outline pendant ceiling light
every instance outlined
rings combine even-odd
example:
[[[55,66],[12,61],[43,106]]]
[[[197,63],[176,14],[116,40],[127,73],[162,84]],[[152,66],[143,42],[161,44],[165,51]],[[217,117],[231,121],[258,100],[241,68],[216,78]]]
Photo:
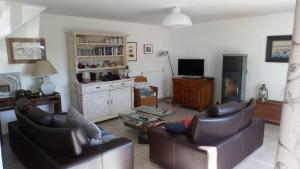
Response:
[[[180,8],[176,7],[175,7],[172,12],[172,13],[166,16],[162,22],[162,26],[169,28],[177,29],[186,27],[191,26],[192,26],[192,22],[189,16],[186,15],[182,13],[181,12]]]

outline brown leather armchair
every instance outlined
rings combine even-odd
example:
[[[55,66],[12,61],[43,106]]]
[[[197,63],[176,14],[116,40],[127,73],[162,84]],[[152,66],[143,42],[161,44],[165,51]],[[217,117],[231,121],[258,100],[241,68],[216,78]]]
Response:
[[[154,86],[150,86],[151,89],[153,90],[154,94],[153,96],[141,96],[140,89],[138,89],[134,88],[134,107],[145,106],[157,106],[158,102],[158,88]],[[147,82],[147,78],[143,76],[137,76],[134,81],[137,82]]]
[[[210,109],[209,115],[198,115],[194,116],[190,129],[186,135],[170,133],[162,128],[158,128],[151,130],[149,134],[150,152],[150,160],[165,169],[206,169],[213,165],[218,169],[231,169],[262,145],[264,136],[264,122],[260,119],[251,119],[255,106],[255,101],[253,98],[246,107],[241,108],[239,104],[231,104],[215,106],[215,109]],[[234,108],[230,106],[236,106]]]

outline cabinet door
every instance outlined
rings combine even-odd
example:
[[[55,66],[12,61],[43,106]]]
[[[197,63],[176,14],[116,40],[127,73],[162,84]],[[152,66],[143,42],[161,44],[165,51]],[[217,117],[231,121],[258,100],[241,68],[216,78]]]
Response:
[[[186,88],[184,92],[184,105],[195,108],[199,108],[201,103],[201,90],[196,88]]]
[[[173,79],[173,99],[175,103],[183,104],[184,102],[184,92],[185,84],[184,80]]]
[[[131,88],[124,88],[120,89],[113,90],[110,92],[111,106],[111,113],[115,113],[114,114],[129,110],[131,107],[131,100],[132,102],[131,95],[132,95],[131,90],[132,92]]]
[[[206,109],[213,105],[213,81],[207,81],[209,80],[205,81],[201,87],[201,109]]]
[[[103,116],[101,115],[106,115],[110,113],[109,98],[109,93],[108,91],[104,91],[102,92],[98,92],[90,94],[87,95],[87,98],[88,112],[87,114],[88,118],[99,117]]]

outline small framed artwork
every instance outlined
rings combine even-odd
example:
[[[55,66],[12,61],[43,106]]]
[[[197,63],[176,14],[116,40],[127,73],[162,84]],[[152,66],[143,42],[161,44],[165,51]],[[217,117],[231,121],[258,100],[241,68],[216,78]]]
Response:
[[[46,58],[45,38],[6,38],[6,43],[8,55],[8,60],[10,64],[29,63],[34,63],[39,60],[45,60]]]
[[[130,61],[137,61],[137,42],[127,42],[126,48],[127,60]]]
[[[153,54],[153,44],[144,44],[144,54]]]
[[[292,36],[290,35],[286,35],[282,36],[268,36],[267,39],[266,57],[265,61],[268,62],[284,62],[284,63],[289,61],[289,56],[291,52],[292,48]]]

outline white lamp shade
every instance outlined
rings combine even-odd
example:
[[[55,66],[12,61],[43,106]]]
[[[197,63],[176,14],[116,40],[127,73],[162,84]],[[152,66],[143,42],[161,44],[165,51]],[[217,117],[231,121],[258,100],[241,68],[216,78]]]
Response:
[[[47,60],[40,60],[35,63],[34,68],[32,72],[33,77],[34,76],[38,76],[41,77],[50,75],[58,73],[57,72],[57,71],[51,63]]]
[[[180,10],[177,6],[176,8],[174,8],[172,13],[166,16],[162,22],[162,26],[169,28],[177,29],[186,27],[191,26],[192,26],[192,22],[189,16],[186,15],[180,12]]]

